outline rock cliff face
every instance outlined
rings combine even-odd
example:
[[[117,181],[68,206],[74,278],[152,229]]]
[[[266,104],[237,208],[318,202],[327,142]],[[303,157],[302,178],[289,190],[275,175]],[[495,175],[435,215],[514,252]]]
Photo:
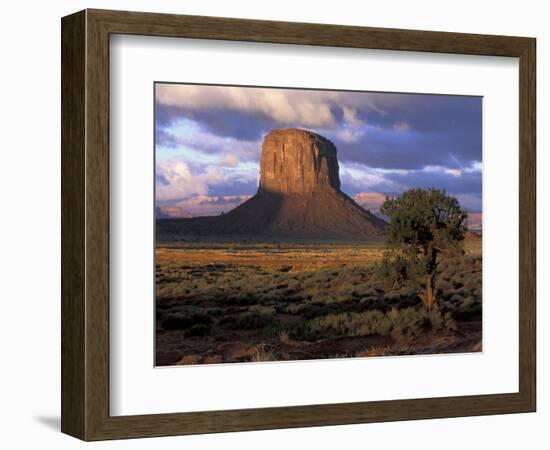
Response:
[[[260,165],[260,180],[257,194],[234,209],[220,216],[202,217],[187,219],[166,219],[157,221],[157,240],[166,240],[205,237],[237,237],[241,239],[279,239],[351,240],[376,238],[383,235],[386,223],[361,207],[340,190],[339,170],[336,147],[327,139],[313,132],[297,129],[283,129],[270,132],[264,140]]]
[[[262,153],[260,165],[260,173],[259,192],[275,192],[283,194],[300,193],[311,193],[327,189],[340,190],[339,171],[336,148],[332,142],[322,136],[308,131],[297,129],[283,129],[270,132],[265,138],[262,148]]]

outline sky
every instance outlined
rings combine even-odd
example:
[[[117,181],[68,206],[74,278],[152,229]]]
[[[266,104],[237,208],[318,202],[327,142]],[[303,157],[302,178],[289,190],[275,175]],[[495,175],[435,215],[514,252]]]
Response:
[[[331,140],[337,147],[342,190],[362,206],[376,213],[387,195],[395,195],[413,187],[445,189],[448,194],[455,196],[470,213],[471,228],[480,227],[482,204],[482,97],[466,96],[292,89],[157,83],[155,89],[156,217],[191,217],[220,214],[233,208],[257,192],[262,139],[272,129],[293,127],[311,130]]]

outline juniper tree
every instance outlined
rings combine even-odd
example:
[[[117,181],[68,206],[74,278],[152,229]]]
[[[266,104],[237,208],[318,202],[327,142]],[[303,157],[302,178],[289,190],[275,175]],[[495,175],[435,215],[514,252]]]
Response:
[[[388,244],[400,249],[409,256],[414,264],[418,264],[423,274],[425,290],[421,296],[424,306],[430,310],[436,303],[436,298],[434,285],[437,267],[443,255],[448,252],[459,247],[465,236],[467,212],[461,208],[457,199],[447,195],[445,191],[432,188],[426,190],[417,188],[406,191],[396,198],[387,198],[381,208],[381,212],[389,218],[388,233]]]

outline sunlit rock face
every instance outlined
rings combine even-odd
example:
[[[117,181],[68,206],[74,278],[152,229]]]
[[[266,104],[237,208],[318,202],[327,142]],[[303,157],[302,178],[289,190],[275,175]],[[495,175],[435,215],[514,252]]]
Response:
[[[320,191],[329,189],[339,191],[340,187],[338,162],[336,148],[332,142],[316,133],[299,129],[283,129],[271,131],[265,138],[262,147],[262,153],[260,165],[260,175],[259,192],[269,192],[286,194],[295,193],[299,194]]]

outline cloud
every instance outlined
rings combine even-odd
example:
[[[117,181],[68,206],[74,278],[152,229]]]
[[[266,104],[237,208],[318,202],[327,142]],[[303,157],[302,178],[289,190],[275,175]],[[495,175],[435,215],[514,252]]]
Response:
[[[406,122],[402,121],[394,124],[392,128],[393,128],[393,130],[401,132],[406,132],[411,130],[411,126]]]
[[[423,172],[434,173],[441,173],[453,176],[454,177],[460,177],[464,174],[480,174],[482,166],[481,163],[476,161],[472,165],[468,167],[458,168],[451,168],[440,166],[436,166],[428,165],[423,168]]]
[[[481,173],[482,171],[482,162],[480,161],[476,161],[469,167],[464,168],[464,172],[467,173]]]
[[[351,125],[355,125],[356,126],[361,124],[362,123],[360,119],[358,117],[358,113],[356,109],[345,106],[343,106],[342,109],[343,116],[344,122],[345,122]]]
[[[453,194],[481,194],[482,178],[480,173],[464,173],[459,176],[449,174],[448,171],[440,172],[431,172],[423,170],[412,170],[404,172],[388,172],[384,175],[386,179],[407,188],[417,187],[426,189],[432,187],[445,190]]]
[[[341,142],[348,143],[355,143],[360,141],[364,136],[366,132],[366,128],[358,126],[352,126],[348,127],[343,127],[335,133],[336,140]]]
[[[156,199],[159,201],[173,200],[188,197],[199,194],[204,194],[208,192],[207,178],[211,178],[214,173],[210,172],[207,176],[194,176],[186,162],[179,160],[174,161],[157,161],[156,166],[156,176],[157,180],[156,187]]]
[[[390,192],[400,192],[406,189],[407,185],[401,183],[388,177],[388,173],[400,173],[398,172],[391,172],[369,167],[359,163],[340,163],[340,177],[343,190],[349,194],[354,195],[360,192],[367,191]]]
[[[325,126],[335,126],[336,120],[329,106],[334,102],[335,92],[321,92],[317,95],[306,95],[307,91],[276,89],[243,88],[239,87],[209,86],[175,84],[156,84],[156,101],[162,105],[177,107],[186,110],[229,110],[261,114],[274,120],[279,123],[292,123],[310,127]]]
[[[244,190],[249,191],[257,186],[258,170],[255,166],[251,169],[247,167],[243,169],[238,166],[222,168],[221,167],[188,163],[182,160],[159,160],[156,164],[156,202],[172,202],[197,196],[215,193],[220,186],[223,192],[229,191],[228,186],[233,186],[233,189],[244,186]]]
[[[159,123],[168,123],[176,117],[183,115],[200,120],[211,121],[205,115],[220,113],[226,115],[229,111],[237,118],[236,122],[243,120],[262,123],[264,127],[285,126],[334,129],[343,124],[354,126],[363,122],[365,114],[372,113],[382,117],[388,114],[387,109],[410,100],[399,94],[321,90],[202,85],[158,83],[155,92],[157,119]],[[222,125],[214,119],[213,129],[217,129]],[[245,132],[241,127],[225,127],[226,131],[232,128]]]
[[[225,154],[231,154],[233,160],[258,160],[261,150],[261,140],[254,141],[237,139],[232,137],[223,137],[209,132],[203,124],[187,118],[183,117],[166,126],[157,126],[156,137],[156,144],[157,148],[166,149],[185,149],[204,154],[209,155],[215,154],[217,159],[221,160],[220,155]]]
[[[457,177],[461,176],[462,172],[460,169],[453,169],[445,167],[439,166],[432,166],[428,165],[423,168],[424,173],[425,172],[432,173],[442,173],[456,177]]]
[[[363,121],[368,114],[372,124],[383,128],[400,130],[433,131],[447,130],[453,127],[467,127],[472,130],[480,129],[481,97],[420,94],[387,93],[351,91],[224,86],[158,83],[156,87],[156,105],[164,107],[157,118],[162,122],[167,121],[173,116],[185,112],[199,115],[204,112],[216,112],[229,111],[249,114],[273,119],[276,123],[318,127],[338,126],[343,123],[353,125]]]
[[[218,162],[220,166],[231,167],[235,167],[239,164],[239,160],[237,156],[235,154],[231,153],[227,153],[225,154],[220,156],[219,161],[220,162]]]

